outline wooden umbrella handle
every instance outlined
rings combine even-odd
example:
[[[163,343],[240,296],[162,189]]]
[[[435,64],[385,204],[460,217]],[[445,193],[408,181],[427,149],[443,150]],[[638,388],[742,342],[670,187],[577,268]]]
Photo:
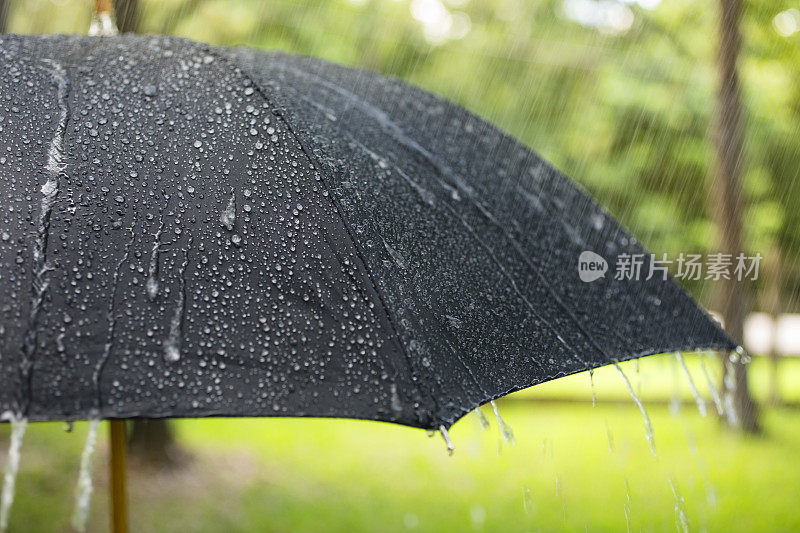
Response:
[[[112,13],[113,7],[113,0],[95,0],[95,11],[97,14],[104,13]]]
[[[111,513],[111,529],[113,533],[128,533],[127,501],[126,492],[126,441],[125,420],[109,420],[110,434],[110,479]]]

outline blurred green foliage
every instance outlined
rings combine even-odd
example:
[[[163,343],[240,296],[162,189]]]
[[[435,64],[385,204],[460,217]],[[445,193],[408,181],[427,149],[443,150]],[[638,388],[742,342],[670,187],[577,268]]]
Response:
[[[454,100],[515,135],[592,192],[652,250],[675,258],[680,252],[700,253],[712,251],[716,229],[709,211],[708,190],[714,163],[712,128],[715,104],[717,3],[688,0],[618,0],[615,19],[599,26],[568,12],[600,2],[586,0],[139,0],[141,32],[175,34],[216,44],[239,45],[301,53],[393,75]],[[745,218],[747,249],[766,257],[778,249],[784,257],[784,309],[797,311],[800,291],[800,80],[800,16],[791,0],[745,0],[742,27],[745,43],[740,65],[746,109]],[[11,32],[83,32],[89,27],[90,0],[15,0],[9,24]],[[693,281],[692,292],[708,304],[708,285]]]

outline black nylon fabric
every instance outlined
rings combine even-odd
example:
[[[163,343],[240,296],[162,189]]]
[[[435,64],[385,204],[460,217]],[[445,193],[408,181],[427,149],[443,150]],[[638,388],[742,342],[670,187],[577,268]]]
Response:
[[[606,257],[645,250],[584,192],[518,142],[454,105],[394,80],[309,59],[240,49],[214,48],[174,38],[125,36],[116,38],[2,36],[0,55],[5,74],[0,86],[0,408],[40,420],[100,417],[317,416],[373,419],[426,428],[448,426],[474,407],[508,392],[615,361],[678,349],[733,348],[734,344],[673,281],[583,281],[577,275],[579,252],[590,249]]]

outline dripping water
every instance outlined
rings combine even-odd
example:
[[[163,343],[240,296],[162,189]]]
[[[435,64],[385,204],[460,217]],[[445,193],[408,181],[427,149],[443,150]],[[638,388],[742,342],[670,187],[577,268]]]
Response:
[[[27,424],[27,419],[21,416],[6,412],[1,415],[0,419],[9,420],[11,427],[11,435],[10,442],[3,481],[2,492],[0,495],[0,532],[6,531],[8,524],[11,507],[13,503],[16,480],[19,467],[21,447]]]
[[[182,324],[186,298],[185,291],[186,280],[185,279],[185,273],[188,262],[188,250],[184,250],[184,259],[180,267],[179,272],[180,288],[178,292],[178,299],[173,317],[170,326],[169,334],[164,344],[164,357],[167,362],[176,362],[180,359],[181,337]],[[189,245],[191,248],[191,239]]]
[[[98,363],[95,367],[92,377],[96,395],[95,402],[95,410],[100,411],[102,403],[102,394],[100,385],[103,371],[111,353],[114,343],[114,335],[116,328],[117,319],[114,311],[119,280],[123,265],[127,262],[130,255],[130,251],[135,239],[134,229],[137,219],[135,213],[129,229],[130,235],[125,247],[124,254],[117,263],[114,271],[112,287],[108,305],[106,312],[106,319],[108,323],[107,332],[107,338],[103,352]]]
[[[724,408],[720,393],[714,384],[706,365],[706,360],[707,356],[705,353],[701,353],[701,366],[706,382],[707,387],[715,404],[717,411],[721,417],[724,413]]]
[[[222,212],[220,216],[220,223],[229,231],[233,231],[236,215],[236,201],[235,194],[232,194],[228,202],[226,208]]]
[[[160,220],[159,227],[154,236],[154,241],[148,271],[148,278],[146,284],[146,288],[147,294],[150,300],[154,300],[157,296],[159,291],[158,273],[159,267],[159,258],[161,242],[160,241],[164,226],[163,214]]]
[[[614,438],[612,433],[608,424],[608,420],[604,418],[604,423],[606,434],[609,453],[613,454],[614,450]]]
[[[56,86],[59,109],[58,122],[48,150],[48,157],[46,167],[46,182],[41,186],[42,201],[38,227],[38,237],[34,253],[34,262],[43,263],[47,242],[47,233],[53,204],[59,192],[59,178],[66,168],[64,161],[65,157],[64,142],[69,114],[69,98],[70,85],[65,70],[62,65],[52,60],[46,59],[42,61],[50,67],[50,73]]]
[[[89,421],[89,428],[81,457],[79,475],[76,487],[75,505],[72,520],[72,525],[74,529],[80,532],[85,532],[93,489],[92,478],[92,466],[96,446],[97,436],[100,419],[95,417]]]
[[[700,415],[704,418],[707,414],[706,402],[699,393],[695,385],[692,377],[680,352],[675,352],[675,355],[687,379],[691,391],[695,399]]]
[[[626,528],[628,533],[631,531],[630,524],[631,506],[630,508],[631,500],[628,480],[626,478],[624,481],[626,496],[626,500],[623,504],[623,509],[626,521]]]
[[[474,411],[476,415],[483,430],[487,430],[491,427],[488,419],[479,406]]]
[[[534,510],[534,506],[533,497],[530,488],[526,487],[523,490],[523,509],[526,514],[531,514]]]
[[[497,406],[496,402],[492,400],[490,403],[492,408],[499,428],[504,440],[511,445],[515,445],[515,439],[512,428],[505,422],[501,415]]]
[[[448,455],[452,456],[454,452],[454,445],[450,439],[448,431],[443,424],[439,426],[439,431],[445,443]]]
[[[672,479],[668,477],[668,481],[673,495],[676,526],[678,530],[684,533],[688,533],[689,529],[688,520],[685,509],[685,502],[683,498],[676,489]]]
[[[621,377],[629,393],[641,412],[645,427],[645,435],[653,455],[655,458],[657,456],[655,446],[653,427],[648,414],[640,398],[634,391],[629,379],[617,362],[614,362],[614,366]]]
[[[589,378],[591,387],[592,401],[592,407],[596,407],[597,404],[596,391],[594,379],[594,370],[593,368],[589,370]]]
[[[681,409],[681,398],[680,385],[678,363],[676,359],[671,359],[672,381],[672,393],[669,408],[670,412],[673,416],[677,416]]]

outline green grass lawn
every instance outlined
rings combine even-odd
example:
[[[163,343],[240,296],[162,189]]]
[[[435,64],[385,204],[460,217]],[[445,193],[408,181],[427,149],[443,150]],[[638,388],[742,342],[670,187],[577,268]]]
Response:
[[[723,428],[711,414],[704,420],[690,404],[674,414],[663,401],[649,404],[658,456],[653,458],[646,443],[641,415],[634,405],[617,402],[619,377],[605,369],[594,374],[598,404],[522,401],[502,403],[501,410],[516,434],[517,446],[502,444],[493,418],[491,430],[483,432],[475,415],[468,415],[452,429],[457,453],[449,458],[438,435],[429,439],[422,431],[378,423],[338,420],[288,419],[222,419],[178,421],[176,426],[182,445],[194,457],[187,467],[169,472],[134,470],[130,480],[131,531],[626,531],[626,505],[631,531],[676,531],[676,499],[669,483],[675,487],[691,531],[800,531],[800,409],[763,408],[764,436],[742,437]],[[65,433],[61,424],[33,424],[27,433],[10,531],[69,531],[73,491],[86,424],[78,424],[72,433]],[[673,391],[670,361],[662,357],[644,360],[637,375],[633,362],[624,365],[635,387],[647,388],[657,400]],[[101,436],[95,468],[96,491],[89,524],[92,531],[107,531],[106,464],[105,434]],[[588,376],[580,375],[520,393],[524,398],[577,396],[591,398]],[[756,361],[751,377],[758,395],[765,393],[757,382],[766,375]],[[688,363],[702,392],[706,390],[695,360]],[[797,381],[786,381],[785,395],[796,394]],[[789,362],[785,373],[797,376],[797,362]],[[7,428],[2,428],[3,441],[7,442]]]

